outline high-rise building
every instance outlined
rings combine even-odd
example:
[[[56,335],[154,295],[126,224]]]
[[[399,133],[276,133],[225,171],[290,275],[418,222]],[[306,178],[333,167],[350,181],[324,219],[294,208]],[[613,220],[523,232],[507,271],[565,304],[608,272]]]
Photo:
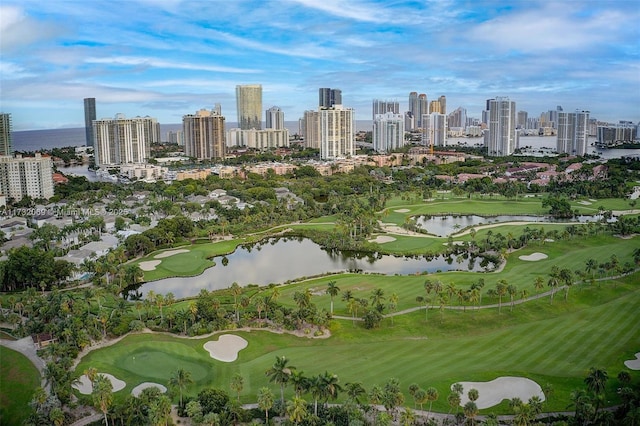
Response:
[[[0,155],[10,156],[13,154],[12,131],[12,125],[11,114],[7,113],[0,113]]]
[[[394,101],[374,99],[372,105],[372,119],[375,120],[377,115],[381,114],[385,114],[389,112],[396,114],[399,114],[399,101]]]
[[[440,104],[440,109],[442,110],[439,112],[446,115],[446,110],[447,112],[446,105],[446,97],[445,95],[441,95],[438,100]]]
[[[354,110],[349,108],[345,108],[341,105],[335,105],[331,108],[319,108],[320,135],[320,159],[336,159],[355,155],[355,143],[354,145],[355,133]]]
[[[96,112],[96,107],[95,98],[84,98],[84,111],[85,133],[85,140],[86,146],[90,147],[94,147],[95,144],[93,126],[93,121],[97,119]]]
[[[487,147],[489,156],[507,156],[512,154],[518,146],[518,134],[516,128],[516,103],[507,97],[496,97],[498,98],[486,100],[488,109],[487,120],[488,130],[485,134],[485,146]]]
[[[278,106],[274,106],[267,110],[266,111],[266,129],[275,129],[280,130],[284,129],[284,113]]]
[[[429,104],[429,108],[428,113],[430,114],[434,112],[438,113],[442,113],[441,105],[439,100],[432,100]]]
[[[526,129],[527,127],[528,113],[527,111],[518,111],[517,116],[517,121],[516,125],[518,129]]]
[[[428,102],[426,94],[417,94],[417,92],[411,92],[409,96],[409,112],[411,112],[415,120],[415,127],[407,130],[411,130],[422,127],[422,122],[421,122],[423,114],[428,114]]]
[[[557,114],[557,152],[561,154],[565,153],[568,154],[582,156],[587,153],[588,139],[589,111],[581,111],[577,110],[573,113],[565,112],[559,110]]]
[[[171,131],[167,132],[167,142],[171,143],[172,144],[176,144],[179,146],[184,146],[184,133],[181,129],[176,131]]]
[[[253,129],[243,130],[237,129],[230,129],[226,134],[226,146],[231,147],[235,146],[253,148],[253,149],[262,150],[281,147],[289,147],[289,133],[288,129],[277,129],[271,128],[259,130]]]
[[[95,158],[96,166],[113,166],[127,164],[138,164],[145,163],[149,157],[151,144],[160,142],[160,127],[155,118],[145,117],[126,118],[124,114],[117,114],[114,119],[102,119],[93,121],[93,129],[95,145]]]
[[[0,156],[0,192],[13,200],[18,201],[27,195],[32,199],[48,199],[54,196],[53,173],[53,165],[51,157],[36,153],[34,157],[23,157],[19,154],[15,156]]]
[[[215,110],[210,111],[202,109],[193,114],[183,116],[183,128],[185,144],[185,154],[190,157],[193,157],[199,160],[225,159],[225,117],[221,115]]]
[[[614,146],[619,143],[625,143],[634,142],[638,137],[639,126],[629,121],[620,121],[618,124],[597,125],[596,138],[597,136],[597,142],[605,146]]]
[[[404,146],[404,115],[392,112],[385,112],[385,113],[376,115],[376,116],[373,122],[373,149],[378,152],[384,153],[389,152]]]
[[[422,144],[426,146],[446,146],[447,142],[446,135],[447,137],[447,124],[446,115],[437,112],[433,112],[429,114],[424,114],[422,119],[423,125]]]
[[[415,124],[416,121],[414,116],[413,115],[410,111],[406,111],[404,115],[404,122],[405,130],[411,130],[417,127]]]
[[[261,130],[262,102],[262,86],[259,84],[253,84],[251,85],[236,85],[236,91],[237,113],[238,127],[243,130],[254,129]]]
[[[449,128],[459,128],[464,129],[467,125],[467,112],[465,108],[459,107],[453,111],[449,114],[447,120]]]
[[[342,105],[342,94],[340,89],[320,88],[319,91],[319,107],[324,108],[330,108],[336,105]]]
[[[315,110],[306,110],[302,119],[302,127],[301,132],[304,139],[304,146],[307,148],[316,149],[320,149],[320,123],[319,112]]]

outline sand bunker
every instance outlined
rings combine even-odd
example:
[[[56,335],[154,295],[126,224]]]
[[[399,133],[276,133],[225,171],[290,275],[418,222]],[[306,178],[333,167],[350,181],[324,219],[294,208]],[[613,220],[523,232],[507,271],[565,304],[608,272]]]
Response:
[[[592,205],[592,202],[586,201],[582,200],[584,201],[579,201],[578,204],[585,205]]]
[[[545,253],[533,253],[529,255],[525,255],[519,256],[519,259],[525,261],[537,261],[545,259],[549,258],[548,257]]]
[[[373,239],[369,240],[369,242],[382,244],[380,243],[386,243],[391,242],[396,240],[396,238],[390,236],[380,235]]]
[[[411,211],[408,209],[396,209],[398,210],[394,210],[394,212],[399,213],[407,213]]]
[[[629,360],[625,361],[624,364],[626,367],[632,370],[640,370],[640,352],[639,352],[635,354],[636,358],[637,359]]]
[[[176,250],[171,250],[160,253],[154,256],[154,259],[160,259],[172,256],[176,254],[185,253],[189,252],[189,250],[185,249],[174,249]]]
[[[232,362],[237,359],[239,351],[247,347],[248,343],[244,338],[234,335],[224,334],[226,335],[221,335],[217,341],[209,341],[204,344],[204,349],[208,351],[211,357],[222,362]]]
[[[72,385],[73,388],[77,390],[84,395],[91,395],[93,388],[92,383],[86,375],[81,375],[78,383]],[[113,389],[112,391],[115,392],[121,390],[126,386],[125,382],[114,377],[113,375],[104,373],[97,373],[104,376],[111,381]]]
[[[150,271],[155,270],[157,265],[158,266],[161,262],[161,260],[153,260],[149,261],[144,261],[139,263],[139,266],[142,271]]]
[[[461,396],[461,401],[460,405],[463,406],[469,401],[467,393],[471,389],[477,389],[480,397],[476,400],[476,404],[479,409],[488,408],[499,404],[502,400],[507,399],[520,398],[523,402],[527,402],[532,396],[537,396],[544,402],[545,396],[540,386],[535,382],[527,378],[519,377],[510,377],[500,377],[494,380],[487,382],[459,382],[463,387],[464,390]]]
[[[136,397],[138,397],[142,392],[145,389],[154,387],[159,389],[161,393],[165,393],[168,389],[166,387],[160,384],[149,382],[144,382],[132,389],[131,394]]]

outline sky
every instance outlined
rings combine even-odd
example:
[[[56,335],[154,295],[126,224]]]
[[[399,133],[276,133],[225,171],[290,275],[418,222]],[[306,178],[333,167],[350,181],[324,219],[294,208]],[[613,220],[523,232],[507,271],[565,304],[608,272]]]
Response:
[[[235,86],[242,84],[262,84],[264,110],[277,105],[284,111],[286,121],[297,121],[305,110],[318,108],[318,87],[341,88],[344,106],[354,108],[358,120],[371,120],[373,99],[398,100],[402,111],[407,111],[409,92],[426,93],[429,100],[447,96],[447,113],[458,107],[466,108],[468,116],[480,118],[487,98],[507,96],[532,117],[561,105],[565,111],[590,110],[592,118],[613,122],[620,120],[640,121],[640,2],[633,0],[491,1],[479,0],[212,0],[208,1],[156,0],[0,0],[0,111],[12,114],[13,130],[84,127],[83,97],[96,97],[97,118],[107,118],[123,112],[127,117],[152,116],[162,124],[181,123],[183,115],[220,103],[227,121],[236,121]]]

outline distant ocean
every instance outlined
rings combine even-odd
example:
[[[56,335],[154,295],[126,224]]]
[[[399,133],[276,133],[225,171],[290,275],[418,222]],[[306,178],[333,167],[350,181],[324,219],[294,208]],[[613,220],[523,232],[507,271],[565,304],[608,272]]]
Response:
[[[14,131],[12,134],[14,151],[31,151],[49,150],[57,148],[73,146],[74,147],[85,146],[85,128],[62,128],[60,129],[52,129],[21,131]],[[160,124],[162,140],[167,140],[167,133],[170,131],[182,130],[182,123],[175,124]],[[370,120],[357,120],[356,123],[357,130],[371,131],[372,125]],[[299,132],[299,128],[298,121],[285,121],[285,127],[289,130],[291,134],[295,134]],[[224,126],[228,129],[236,128],[238,123],[232,122],[227,122]]]

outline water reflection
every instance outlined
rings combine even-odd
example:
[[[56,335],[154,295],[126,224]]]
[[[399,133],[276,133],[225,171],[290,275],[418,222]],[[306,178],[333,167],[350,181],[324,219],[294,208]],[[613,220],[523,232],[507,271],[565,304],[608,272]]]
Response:
[[[516,222],[526,222],[531,223],[542,222],[546,223],[555,222],[574,222],[578,223],[597,222],[603,219],[603,215],[582,215],[569,219],[556,219],[549,216],[517,215],[502,215],[486,217],[475,215],[447,215],[443,216],[420,216],[416,217],[416,225],[430,233],[438,236],[445,237],[470,227],[495,223]],[[616,221],[615,217],[607,221]]]
[[[432,256],[428,258],[421,256],[408,257],[363,253],[352,253],[324,250],[311,240],[298,238],[294,239],[269,239],[258,245],[239,247],[234,253],[213,258],[216,266],[207,269],[202,275],[191,277],[169,278],[144,284],[140,290],[143,295],[151,291],[164,294],[171,292],[179,298],[197,295],[201,289],[213,290],[228,288],[234,281],[243,286],[250,284],[266,285],[331,272],[353,271],[391,275],[406,275],[427,272],[458,270],[481,271],[492,268],[492,264],[479,262],[466,256]],[[226,267],[221,260],[226,256]]]

